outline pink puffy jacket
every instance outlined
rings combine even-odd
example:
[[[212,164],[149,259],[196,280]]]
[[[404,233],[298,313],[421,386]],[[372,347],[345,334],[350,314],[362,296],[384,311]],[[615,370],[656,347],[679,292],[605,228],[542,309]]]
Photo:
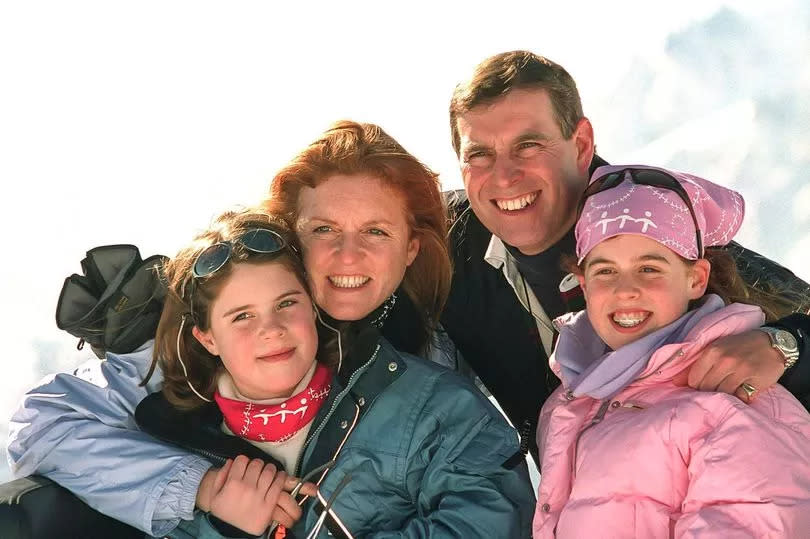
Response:
[[[541,461],[541,479],[533,528],[534,537],[585,538],[755,537],[810,538],[810,414],[781,385],[762,392],[750,406],[727,394],[704,392],[674,385],[671,379],[692,364],[698,352],[714,339],[758,326],[759,308],[734,304],[707,316],[696,325],[685,343],[666,345],[655,352],[643,374],[611,400],[601,401],[586,397],[568,399],[562,386],[547,400],[541,412],[538,439]],[[559,372],[552,357],[552,369]]]

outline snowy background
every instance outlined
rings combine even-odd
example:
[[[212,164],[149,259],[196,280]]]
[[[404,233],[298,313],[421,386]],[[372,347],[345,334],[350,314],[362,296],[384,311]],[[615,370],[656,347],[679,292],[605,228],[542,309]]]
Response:
[[[578,82],[585,110],[595,126],[598,152],[610,161],[658,164],[693,172],[742,191],[747,201],[746,223],[737,239],[810,279],[810,112],[810,4],[798,1],[740,2],[616,2],[553,8],[539,2],[379,3],[311,3],[283,7],[261,2],[32,2],[0,2],[0,224],[6,232],[5,251],[0,260],[0,328],[5,358],[0,384],[0,438],[6,439],[7,419],[23,392],[48,372],[71,370],[92,354],[75,350],[76,340],[55,328],[53,311],[64,277],[77,271],[87,248],[110,243],[135,243],[144,255],[172,254],[224,207],[259,200],[275,170],[337,118],[377,122],[410,150],[440,173],[446,188],[461,186],[449,138],[446,109],[453,87],[484,57],[507,50],[527,48],[563,64]],[[9,476],[0,458],[0,481]]]

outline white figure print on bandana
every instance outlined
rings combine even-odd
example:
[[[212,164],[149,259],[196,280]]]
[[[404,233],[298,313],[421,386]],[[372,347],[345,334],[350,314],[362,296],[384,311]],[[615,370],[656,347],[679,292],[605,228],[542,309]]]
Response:
[[[602,233],[605,234],[607,230],[607,226],[611,223],[620,221],[618,229],[623,229],[627,220],[642,224],[641,231],[642,233],[646,233],[649,227],[658,228],[654,221],[652,221],[652,214],[649,210],[644,212],[644,217],[635,218],[629,214],[630,210],[625,208],[622,215],[612,218],[608,218],[608,212],[606,211],[601,214],[601,219],[595,223],[602,226]]]
[[[328,369],[322,365],[318,365],[310,382],[303,390],[278,404],[260,404],[225,398],[217,392],[215,398],[223,415],[223,419],[230,430],[249,440],[260,441],[281,442],[289,439],[312,420],[329,394],[330,388],[330,374]]]

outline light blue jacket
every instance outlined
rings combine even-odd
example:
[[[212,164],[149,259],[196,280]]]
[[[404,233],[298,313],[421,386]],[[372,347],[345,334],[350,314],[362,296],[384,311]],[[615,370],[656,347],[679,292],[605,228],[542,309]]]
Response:
[[[528,537],[534,500],[524,461],[509,470],[501,464],[518,450],[517,436],[487,400],[470,383],[451,372],[414,357],[396,352],[383,340],[377,358],[351,379],[347,392],[338,383],[330,394],[332,417],[324,418],[317,439],[338,435],[358,407],[358,392],[370,395],[364,413],[340,452],[336,464],[319,487],[327,498],[344,475],[351,471],[352,479],[336,499],[334,510],[356,536],[393,537]],[[158,379],[147,388],[137,388],[151,357],[151,348],[125,356],[108,356],[107,361],[86,366],[74,376],[60,375],[28,394],[20,410],[14,416],[9,452],[16,475],[41,473],[64,485],[98,510],[156,535],[166,535],[183,519],[173,536],[217,536],[198,513],[194,519],[194,498],[201,476],[210,464],[204,460],[155,441],[136,429],[132,416],[136,404],[159,385]],[[328,444],[316,439],[304,450],[302,473],[330,458]],[[295,532],[311,529],[317,518],[316,503],[309,502]],[[89,452],[92,441],[93,459],[75,457]]]

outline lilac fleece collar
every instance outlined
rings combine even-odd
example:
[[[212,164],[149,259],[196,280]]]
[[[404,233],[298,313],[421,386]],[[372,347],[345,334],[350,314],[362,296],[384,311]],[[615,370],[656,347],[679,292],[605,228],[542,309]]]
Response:
[[[665,345],[684,341],[691,329],[706,316],[725,307],[723,300],[715,294],[707,294],[699,308],[689,311],[672,323],[611,352],[592,327],[585,310],[575,314],[566,325],[562,326],[553,358],[560,367],[563,383],[576,397],[587,396],[597,399],[605,399],[614,396],[637,378],[647,365],[654,352]]]

